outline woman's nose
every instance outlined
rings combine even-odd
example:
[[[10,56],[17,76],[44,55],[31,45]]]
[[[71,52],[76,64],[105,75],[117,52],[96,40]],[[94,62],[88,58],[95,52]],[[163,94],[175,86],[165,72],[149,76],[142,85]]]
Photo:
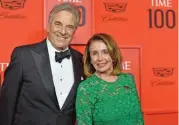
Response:
[[[98,56],[98,60],[102,60],[103,58],[102,54],[99,54]]]

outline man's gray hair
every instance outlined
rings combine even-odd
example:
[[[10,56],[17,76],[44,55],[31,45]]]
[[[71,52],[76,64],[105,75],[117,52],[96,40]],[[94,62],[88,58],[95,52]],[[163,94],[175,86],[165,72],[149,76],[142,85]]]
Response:
[[[77,28],[79,24],[80,18],[80,12],[78,8],[74,5],[68,2],[63,2],[65,3],[58,4],[54,6],[50,12],[49,16],[48,23],[52,23],[54,14],[55,14],[61,11],[67,11],[71,13],[76,17],[75,28]]]

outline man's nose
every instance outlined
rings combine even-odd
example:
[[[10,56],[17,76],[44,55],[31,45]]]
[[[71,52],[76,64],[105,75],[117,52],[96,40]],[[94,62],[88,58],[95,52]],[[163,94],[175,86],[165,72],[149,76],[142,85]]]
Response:
[[[62,34],[66,34],[67,30],[66,32],[66,27],[61,27],[60,33],[61,31]]]

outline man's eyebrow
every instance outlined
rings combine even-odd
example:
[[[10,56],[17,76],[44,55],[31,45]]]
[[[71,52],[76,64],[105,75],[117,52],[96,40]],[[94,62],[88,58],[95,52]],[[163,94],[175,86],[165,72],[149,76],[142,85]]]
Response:
[[[71,27],[75,27],[75,25],[70,24],[68,25],[65,26]],[[63,25],[60,21],[55,21],[55,24],[62,24]]]
[[[65,26],[72,27],[76,27],[74,25],[70,24]]]
[[[58,23],[63,24],[59,21],[55,21],[55,23]]]

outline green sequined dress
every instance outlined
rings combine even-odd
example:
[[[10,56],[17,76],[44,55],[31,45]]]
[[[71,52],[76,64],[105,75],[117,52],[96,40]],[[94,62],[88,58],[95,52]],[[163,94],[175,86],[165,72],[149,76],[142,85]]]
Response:
[[[107,82],[101,79],[94,74],[81,83],[80,83],[77,94],[76,105],[77,121],[78,125],[144,125],[143,115],[142,114],[139,100],[133,76],[129,74],[127,74],[121,73],[115,82]]]

